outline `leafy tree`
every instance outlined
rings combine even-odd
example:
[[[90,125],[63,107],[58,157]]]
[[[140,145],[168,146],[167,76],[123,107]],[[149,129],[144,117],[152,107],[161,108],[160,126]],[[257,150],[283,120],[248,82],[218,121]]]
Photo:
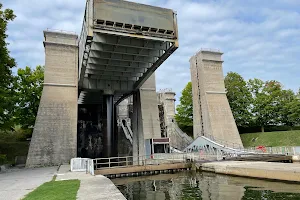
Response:
[[[298,125],[300,124],[300,99],[295,95],[293,96],[291,96],[290,99],[282,103],[282,108],[280,111],[281,121],[282,123],[291,127],[292,130],[293,126]]]
[[[22,125],[22,128],[27,129],[34,126],[35,121],[39,105],[40,99],[42,93],[44,77],[44,67],[38,66],[33,71],[29,66],[24,69],[19,69],[16,77],[15,78],[16,103],[15,114],[15,120],[16,124]]]
[[[280,100],[280,102],[279,107],[280,105],[279,114],[279,123],[292,127],[297,123],[297,121],[294,117],[296,113],[293,113],[295,108],[294,106],[296,105],[298,101],[296,98],[296,96],[292,90],[282,90]]]
[[[246,82],[243,78],[242,76],[237,73],[233,72],[229,72],[224,79],[227,96],[233,115],[237,125],[242,127],[249,126],[249,123],[251,119],[250,107],[253,100],[249,89]]]
[[[15,16],[12,10],[8,9],[2,10],[2,5],[0,2],[0,128],[4,129],[10,127],[9,122],[12,114],[11,110],[13,106],[12,102],[10,98],[12,95],[13,97],[12,90],[12,74],[11,70],[16,64],[14,59],[9,56],[9,52],[7,48],[8,43],[6,43],[7,34],[6,34],[8,22],[14,20]]]
[[[177,109],[177,113],[175,116],[176,121],[181,129],[184,130],[186,130],[193,126],[193,106],[192,89],[192,85],[190,81],[182,91],[182,95],[180,98],[180,104],[177,106],[176,111]],[[190,131],[189,134],[191,135]]]
[[[293,124],[294,125],[300,125],[300,99],[294,99],[293,102],[291,102],[289,106],[290,110],[290,114],[288,115],[288,119],[289,117]]]
[[[254,123],[259,126],[261,126],[261,131],[264,132],[264,127],[268,125],[274,125],[278,123],[279,119],[280,99],[282,90],[282,86],[281,85],[278,81],[270,81],[264,82],[258,79],[248,80],[248,87],[249,87],[252,94],[253,99],[252,110]]]

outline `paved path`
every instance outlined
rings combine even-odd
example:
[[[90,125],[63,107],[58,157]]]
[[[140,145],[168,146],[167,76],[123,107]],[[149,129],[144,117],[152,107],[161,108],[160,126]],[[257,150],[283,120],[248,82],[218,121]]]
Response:
[[[204,171],[208,171],[223,174],[242,176],[248,177],[259,178],[270,179],[277,180],[292,181],[300,182],[300,163],[286,163],[264,162],[256,162],[234,161],[226,161],[224,162],[220,162],[202,163],[200,168]]]
[[[79,179],[80,181],[80,187],[77,194],[77,199],[80,200],[114,200],[126,200],[126,199],[123,195],[111,181],[111,180],[101,175],[93,176],[84,172],[71,172],[69,171],[70,167],[69,165],[62,165],[58,171],[56,181],[63,180]]]
[[[5,173],[1,173],[0,176],[0,199],[3,200],[18,200],[22,198],[27,194],[45,182],[50,181],[55,173],[57,172],[58,167],[49,167],[45,168],[27,169],[22,169]]]

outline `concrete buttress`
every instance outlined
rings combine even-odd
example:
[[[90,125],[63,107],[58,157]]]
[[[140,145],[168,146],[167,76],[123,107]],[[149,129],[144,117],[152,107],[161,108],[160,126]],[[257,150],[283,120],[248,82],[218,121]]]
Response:
[[[161,138],[160,124],[159,117],[157,102],[156,88],[155,79],[155,74],[153,74],[133,96],[133,117],[132,121],[133,133],[133,157],[140,156],[144,156],[148,153],[145,152],[145,140],[155,138]]]
[[[193,100],[193,130],[194,138],[201,136],[212,136],[216,139],[234,143],[242,147],[242,144],[234,118],[226,96],[222,65],[223,62],[221,57],[223,53],[216,51],[206,50],[202,50],[190,59]]]
[[[77,35],[73,34],[58,32],[44,31],[45,41],[44,40],[45,54],[45,72],[44,85],[39,107],[34,129],[27,158],[26,167],[57,165],[69,162],[71,158],[76,157],[77,146],[77,109],[78,87],[78,52]]]

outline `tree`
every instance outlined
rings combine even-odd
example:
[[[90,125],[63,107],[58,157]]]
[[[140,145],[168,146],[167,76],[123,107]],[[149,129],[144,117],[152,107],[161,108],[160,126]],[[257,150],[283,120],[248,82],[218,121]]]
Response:
[[[293,113],[296,105],[298,101],[295,94],[292,90],[282,90],[280,100],[279,119],[279,123],[292,127],[295,125],[296,125],[297,121],[298,120],[294,119],[295,114]]]
[[[16,77],[15,78],[15,82],[16,100],[15,105],[16,105],[14,118],[16,123],[22,126],[22,128],[27,129],[34,126],[35,121],[37,113],[42,92],[44,79],[44,67],[38,66],[33,71],[29,66],[24,69],[19,69]]]
[[[264,132],[264,127],[268,125],[274,125],[278,124],[279,118],[280,100],[282,89],[282,88],[281,84],[277,81],[271,81],[263,82],[262,80],[256,79],[251,80],[251,78],[248,83],[248,86],[252,94],[253,99],[252,110],[254,123],[259,126],[261,126],[261,131]]]
[[[176,121],[181,129],[184,130],[190,129],[191,130],[191,127],[193,127],[193,107],[192,88],[192,84],[190,81],[182,91],[182,95],[180,98],[180,104],[177,106],[176,111],[177,109],[177,113],[175,116]],[[191,131],[188,133],[191,135],[192,135]]]
[[[11,9],[5,9],[3,12],[2,8],[2,4],[0,2],[0,128],[4,129],[5,128],[9,128],[9,123],[11,116],[12,111],[11,110],[13,106],[12,102],[10,98],[11,97],[13,96],[12,91],[13,93],[12,86],[12,74],[11,70],[16,64],[14,59],[9,56],[9,52],[7,48],[8,43],[5,41],[7,37],[6,33],[7,29],[8,22],[13,20],[16,17]]]
[[[253,100],[249,89],[246,82],[243,78],[242,76],[237,73],[233,72],[229,72],[226,76],[224,80],[225,84],[226,92],[227,97],[237,126],[244,127],[249,126],[249,123],[251,119],[251,114],[250,112],[252,100]]]
[[[280,119],[280,123],[291,127],[291,130],[295,125],[300,124],[300,99],[297,94],[296,94],[291,90],[283,90],[281,96],[280,106],[281,106],[279,111]]]
[[[295,99],[291,102],[288,105],[289,111],[289,115],[287,116],[290,121],[293,127],[295,125],[300,125],[300,99],[297,98]]]

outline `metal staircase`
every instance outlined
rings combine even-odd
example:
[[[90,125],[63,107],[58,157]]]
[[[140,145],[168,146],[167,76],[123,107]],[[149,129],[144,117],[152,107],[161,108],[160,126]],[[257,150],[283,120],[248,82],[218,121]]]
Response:
[[[125,118],[127,119],[118,119],[117,122],[119,127],[122,127],[122,129],[126,137],[130,142],[132,144],[133,133],[131,129],[131,125],[130,118]],[[126,121],[125,122],[125,123],[122,122]]]

